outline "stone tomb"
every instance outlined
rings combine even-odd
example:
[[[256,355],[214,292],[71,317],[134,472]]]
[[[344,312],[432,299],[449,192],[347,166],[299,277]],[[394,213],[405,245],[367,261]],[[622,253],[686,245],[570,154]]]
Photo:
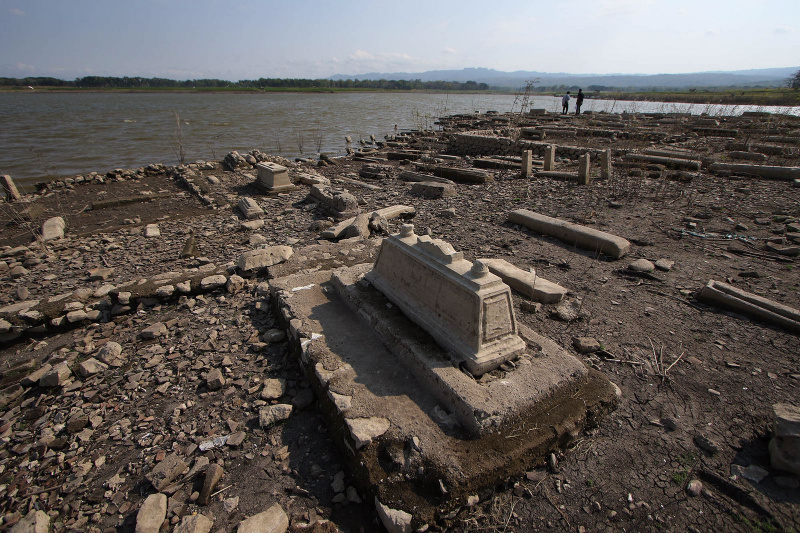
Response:
[[[440,345],[453,352],[471,373],[480,375],[499,366],[523,350],[526,344],[519,338],[512,305],[510,288],[497,276],[489,272],[488,267],[479,260],[472,264],[444,241],[416,235],[411,224],[404,224],[400,234],[391,236],[384,240],[373,269],[367,276],[368,280],[411,319],[435,338]]]
[[[376,504],[406,515],[415,529],[465,502],[467,497],[492,487],[543,462],[545,454],[577,437],[588,423],[595,423],[616,404],[620,391],[602,374],[591,369],[552,341],[515,322],[507,286],[480,266],[475,267],[444,242],[414,235],[410,226],[401,233],[383,241],[378,251],[367,243],[327,244],[321,257],[340,256],[330,247],[345,248],[360,263],[331,270],[330,259],[313,260],[318,255],[309,249],[279,266],[270,282],[270,299],[313,388],[335,444],[341,449],[347,469],[362,493],[376,496]],[[448,339],[437,338],[418,323],[424,313],[455,328]],[[479,380],[462,369],[465,358],[492,366],[510,357],[512,362],[486,372]],[[420,300],[413,319],[372,283],[394,290],[395,302]],[[386,273],[384,261],[403,262]]]
[[[273,194],[295,190],[296,186],[292,184],[286,167],[270,162],[262,162],[255,165],[258,173],[255,184],[257,188],[266,193]]]

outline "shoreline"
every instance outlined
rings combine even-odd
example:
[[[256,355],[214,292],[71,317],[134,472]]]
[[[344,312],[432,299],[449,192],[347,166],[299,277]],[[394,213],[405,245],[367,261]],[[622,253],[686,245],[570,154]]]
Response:
[[[800,106],[800,91],[785,88],[773,89],[750,89],[731,88],[719,90],[693,89],[682,91],[604,91],[586,92],[586,100],[610,100],[720,105],[757,105],[793,108]],[[294,93],[326,94],[349,93],[448,94],[501,95],[516,96],[524,91],[504,90],[465,90],[411,89],[337,88],[237,88],[171,88],[163,87],[141,88],[93,88],[37,87],[33,89],[18,87],[2,86],[0,90],[0,94],[32,93],[110,93],[133,94],[139,93],[156,94],[234,93],[239,94]],[[532,91],[529,96],[547,96],[558,97],[561,93],[545,91]]]

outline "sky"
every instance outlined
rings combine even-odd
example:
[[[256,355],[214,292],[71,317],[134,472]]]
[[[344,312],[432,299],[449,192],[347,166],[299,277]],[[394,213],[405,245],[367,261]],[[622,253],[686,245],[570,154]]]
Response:
[[[800,64],[800,0],[582,0],[568,1],[456,0],[357,0],[0,0],[0,77],[51,76],[68,80],[87,75],[163,77],[177,79],[217,78],[230,80],[282,77],[323,78],[338,74],[359,74],[371,72],[411,72],[472,67],[547,72],[590,73],[676,73],[794,66]]]

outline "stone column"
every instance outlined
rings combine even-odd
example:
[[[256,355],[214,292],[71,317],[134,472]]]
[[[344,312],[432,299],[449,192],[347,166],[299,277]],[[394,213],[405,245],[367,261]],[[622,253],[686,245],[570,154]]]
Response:
[[[584,185],[589,185],[591,180],[590,173],[590,153],[586,153],[581,155],[579,159],[578,176],[578,180],[579,184]]]
[[[554,171],[554,166],[556,147],[555,145],[548,145],[545,149],[544,164],[544,168],[543,166],[544,171]]]
[[[606,148],[601,154],[600,170],[601,172],[600,174],[602,179],[611,179],[611,150]]]
[[[12,202],[19,200],[21,196],[15,184],[10,175],[0,175],[0,181],[4,190],[7,201]]]
[[[527,178],[531,177],[532,173],[533,160],[532,151],[530,150],[524,150],[522,153],[522,177]]]

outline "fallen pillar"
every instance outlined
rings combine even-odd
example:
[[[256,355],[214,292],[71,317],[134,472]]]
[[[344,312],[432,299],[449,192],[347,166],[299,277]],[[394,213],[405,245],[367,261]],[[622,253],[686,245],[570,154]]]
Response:
[[[768,179],[784,180],[791,181],[795,179],[800,179],[800,167],[773,166],[744,164],[724,163],[713,163],[709,168],[712,172],[717,171],[728,171],[736,173],[753,175]]]
[[[444,166],[434,166],[436,167],[425,169],[439,177],[462,183],[482,184],[491,181],[494,179],[491,173],[482,170],[472,169],[466,169]]]
[[[6,199],[9,202],[13,202],[19,200],[21,196],[13,180],[10,175],[0,175],[0,182],[2,186],[5,193]]]
[[[388,220],[400,217],[404,217],[412,218],[416,213],[415,208],[411,206],[401,205],[395,205],[373,211]],[[352,225],[356,217],[351,217],[326,230],[321,233],[321,238],[330,240],[340,238],[348,227]]]
[[[669,157],[641,154],[630,153],[623,156],[624,159],[630,161],[640,161],[650,163],[661,164],[667,167],[672,168],[694,170],[700,170],[702,166],[702,162],[697,160],[689,160],[673,157]]]
[[[537,276],[535,272],[525,271],[502,259],[480,259],[488,267],[491,272],[499,277],[514,290],[531,300],[543,303],[559,303],[567,292],[564,287]]]
[[[579,178],[577,173],[573,173],[561,171],[537,171],[535,174],[536,177],[541,178],[546,178],[566,180],[577,181]]]
[[[755,317],[793,332],[800,332],[800,311],[771,300],[718,281],[710,280],[697,295],[697,299],[702,302],[723,307]]]
[[[462,252],[457,252],[446,242],[426,236],[417,236],[413,231],[413,225],[405,224],[400,233],[384,239],[373,269],[365,277],[410,319],[426,331],[443,347],[452,351],[471,374],[480,375],[499,366],[525,349],[525,342],[518,336],[509,287],[497,276],[490,273],[488,267],[480,261],[473,263],[464,259]]]
[[[630,242],[623,238],[611,234],[523,209],[510,212],[508,219],[510,222],[521,225],[539,233],[552,236],[568,244],[573,245],[592,251],[602,253],[616,259],[623,257],[630,249]]]
[[[428,174],[410,171],[404,171],[399,174],[399,179],[409,182],[436,182],[454,185],[452,184],[456,183],[451,180]]]

